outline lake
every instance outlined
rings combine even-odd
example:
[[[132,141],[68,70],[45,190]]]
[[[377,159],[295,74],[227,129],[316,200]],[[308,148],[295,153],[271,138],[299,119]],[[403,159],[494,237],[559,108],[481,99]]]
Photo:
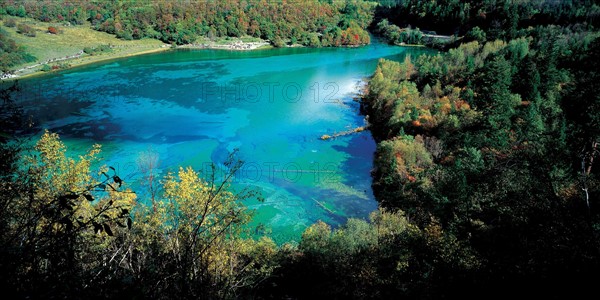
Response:
[[[191,166],[197,170],[209,170],[211,162],[220,166],[232,150],[239,149],[238,156],[245,164],[235,179],[234,187],[254,187],[263,195],[264,201],[247,200],[246,205],[255,212],[251,226],[269,234],[279,243],[298,239],[305,228],[320,219],[334,227],[344,223],[348,217],[365,218],[378,207],[371,190],[371,171],[375,144],[369,130],[325,141],[321,137],[365,125],[364,116],[359,115],[359,104],[354,100],[365,78],[373,74],[379,58],[402,61],[407,53],[415,57],[427,49],[389,46],[375,41],[372,45],[356,48],[328,48],[324,49],[292,48],[236,52],[224,50],[179,50],[126,58],[86,66],[20,81],[24,91],[18,99],[34,117],[39,126],[58,133],[72,153],[82,153],[96,142],[103,145],[103,162],[114,169],[138,194],[142,202],[148,201],[147,188],[141,184],[142,175],[138,163],[142,153],[151,153],[158,158],[158,172],[163,175],[182,166]]]

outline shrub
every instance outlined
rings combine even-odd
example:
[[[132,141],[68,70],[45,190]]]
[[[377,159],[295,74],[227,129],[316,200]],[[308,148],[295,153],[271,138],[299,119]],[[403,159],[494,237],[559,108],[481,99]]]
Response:
[[[117,32],[116,36],[119,38],[126,40],[132,40],[133,38],[131,31],[127,29],[128,30],[124,30]]]
[[[16,15],[20,17],[26,17],[27,13],[25,7],[22,5],[20,5],[16,11]]]
[[[110,45],[108,45],[104,44],[94,48],[92,47],[86,47],[83,49],[84,53],[91,55],[93,55],[99,52],[107,52],[111,51],[111,49]]]
[[[103,44],[103,45],[98,46],[96,49],[96,51],[103,52],[109,52],[111,50],[110,45]]]
[[[21,23],[17,25],[17,31],[22,34],[31,37],[35,37],[36,35],[35,29],[28,25]]]
[[[48,64],[44,64],[41,69],[41,71],[46,72],[50,71],[52,70],[52,66],[51,68]]]
[[[285,42],[279,37],[277,36],[273,39],[272,44],[276,47],[281,48],[286,46]]]
[[[4,25],[7,27],[14,27],[16,26],[16,22],[15,19],[10,18],[4,21]]]

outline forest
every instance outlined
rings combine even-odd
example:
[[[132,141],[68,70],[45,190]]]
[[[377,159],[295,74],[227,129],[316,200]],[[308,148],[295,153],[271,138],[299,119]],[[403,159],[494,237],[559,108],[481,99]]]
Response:
[[[253,2],[149,2],[143,9],[127,7],[133,2],[78,1],[68,5],[56,5],[51,1],[28,2],[6,1],[1,6],[9,15],[25,15],[39,19],[91,20],[97,29],[136,39],[149,36],[176,43],[186,43],[196,36],[247,34],[275,41],[325,46],[350,45],[355,31],[361,43],[367,27],[396,44],[401,32],[427,31],[456,36],[440,53],[407,58],[401,62],[381,59],[366,88],[360,104],[377,144],[372,174],[374,192],[380,206],[367,220],[351,219],[337,229],[319,221],[306,229],[298,243],[275,244],[268,236],[254,238],[246,226],[253,216],[242,201],[259,196],[256,190],[234,190],[230,183],[243,164],[232,152],[226,162],[227,174],[202,174],[186,166],[159,179],[153,171],[156,158],[149,153],[139,158],[152,196],[147,206],[112,167],[103,163],[99,144],[80,157],[72,157],[56,133],[44,132],[39,140],[28,138],[33,122],[15,101],[19,84],[1,90],[0,119],[0,286],[21,298],[128,298],[387,299],[497,298],[516,297],[578,298],[594,293],[600,260],[600,181],[597,161],[600,154],[600,46],[597,1],[455,1],[382,0],[376,4],[359,1]],[[202,10],[187,6],[205,4]],[[283,22],[294,16],[297,23]]]
[[[315,0],[297,1],[236,0],[218,1],[158,1],[148,0],[126,1],[94,1],[90,0],[68,1],[30,1],[8,0],[0,3],[0,15],[5,14],[11,16],[28,17],[47,22],[65,22],[73,24],[82,24],[89,20],[95,30],[106,32],[126,40],[146,38],[155,38],[168,43],[181,44],[194,43],[198,37],[214,38],[251,36],[267,40],[277,47],[297,44],[314,47],[341,46],[352,46],[369,43],[370,37],[365,29],[369,26],[373,17],[375,3],[363,1],[319,1]]]

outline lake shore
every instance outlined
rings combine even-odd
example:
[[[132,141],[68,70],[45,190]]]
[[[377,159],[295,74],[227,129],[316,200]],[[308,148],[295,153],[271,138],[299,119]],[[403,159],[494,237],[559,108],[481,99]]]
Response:
[[[240,40],[229,43],[203,42],[196,43],[183,45],[175,47],[178,49],[204,49],[225,50],[244,51],[248,51],[261,49],[268,49],[273,48],[270,43],[266,41],[249,42],[238,41]]]
[[[28,25],[36,31],[36,37],[28,37],[18,33],[16,28],[5,27],[2,20],[3,27],[10,38],[27,49],[38,60],[17,66],[9,72],[0,74],[0,82],[19,80],[53,72],[75,68],[95,63],[113,60],[128,57],[166,51],[174,49],[206,49],[244,51],[268,49],[273,48],[268,41],[253,37],[231,38],[222,38],[215,40],[210,40],[206,38],[200,38],[193,44],[183,45],[174,47],[159,40],[153,39],[127,40],[119,39],[114,35],[92,29],[90,24],[65,26],[59,23],[47,23],[29,18],[13,18],[17,21]],[[95,49],[101,46],[110,46],[110,51],[94,51],[90,54],[85,49]],[[48,33],[48,26],[54,26],[61,29],[57,34]],[[43,67],[47,71],[42,71]]]
[[[1,78],[2,81],[8,81],[28,78],[61,70],[65,70],[100,62],[129,57],[172,50],[183,49],[190,49],[195,50],[204,49],[223,50],[244,51],[261,50],[274,48],[267,42],[245,42],[237,41],[232,43],[201,43],[189,44],[173,47],[171,45],[165,44],[150,49],[144,48],[138,51],[118,51],[96,55],[87,55],[83,53],[83,50],[66,58],[54,59],[48,61],[35,63],[35,64],[23,67],[15,71],[11,74],[5,74],[5,77]],[[51,64],[58,62],[66,63],[68,66],[58,70],[45,72],[41,70],[42,66],[46,64]]]
[[[156,53],[171,50],[170,46],[167,45],[156,48],[150,49],[143,49],[139,51],[115,53],[110,53],[99,55],[79,55],[79,56],[67,59],[54,60],[46,63],[37,63],[33,65],[22,68],[16,71],[10,77],[2,78],[2,81],[16,80],[38,76],[62,70],[66,70],[91,64],[101,62],[117,59],[153,53]],[[54,63],[52,62],[62,62],[67,64],[67,66],[53,71],[41,71],[42,65]]]

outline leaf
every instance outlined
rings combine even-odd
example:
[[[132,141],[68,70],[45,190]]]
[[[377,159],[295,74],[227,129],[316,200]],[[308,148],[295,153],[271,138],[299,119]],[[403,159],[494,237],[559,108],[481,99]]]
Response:
[[[108,224],[103,224],[104,230],[109,236],[114,236],[112,231],[110,227],[109,228]]]
[[[94,201],[94,199],[92,195],[90,194],[83,194],[84,197],[89,201]]]
[[[111,166],[109,166],[109,170],[110,169],[116,172],[115,168]]]
[[[131,231],[132,225],[132,220],[133,219],[129,218],[127,220],[127,225],[128,229],[130,229]]]

